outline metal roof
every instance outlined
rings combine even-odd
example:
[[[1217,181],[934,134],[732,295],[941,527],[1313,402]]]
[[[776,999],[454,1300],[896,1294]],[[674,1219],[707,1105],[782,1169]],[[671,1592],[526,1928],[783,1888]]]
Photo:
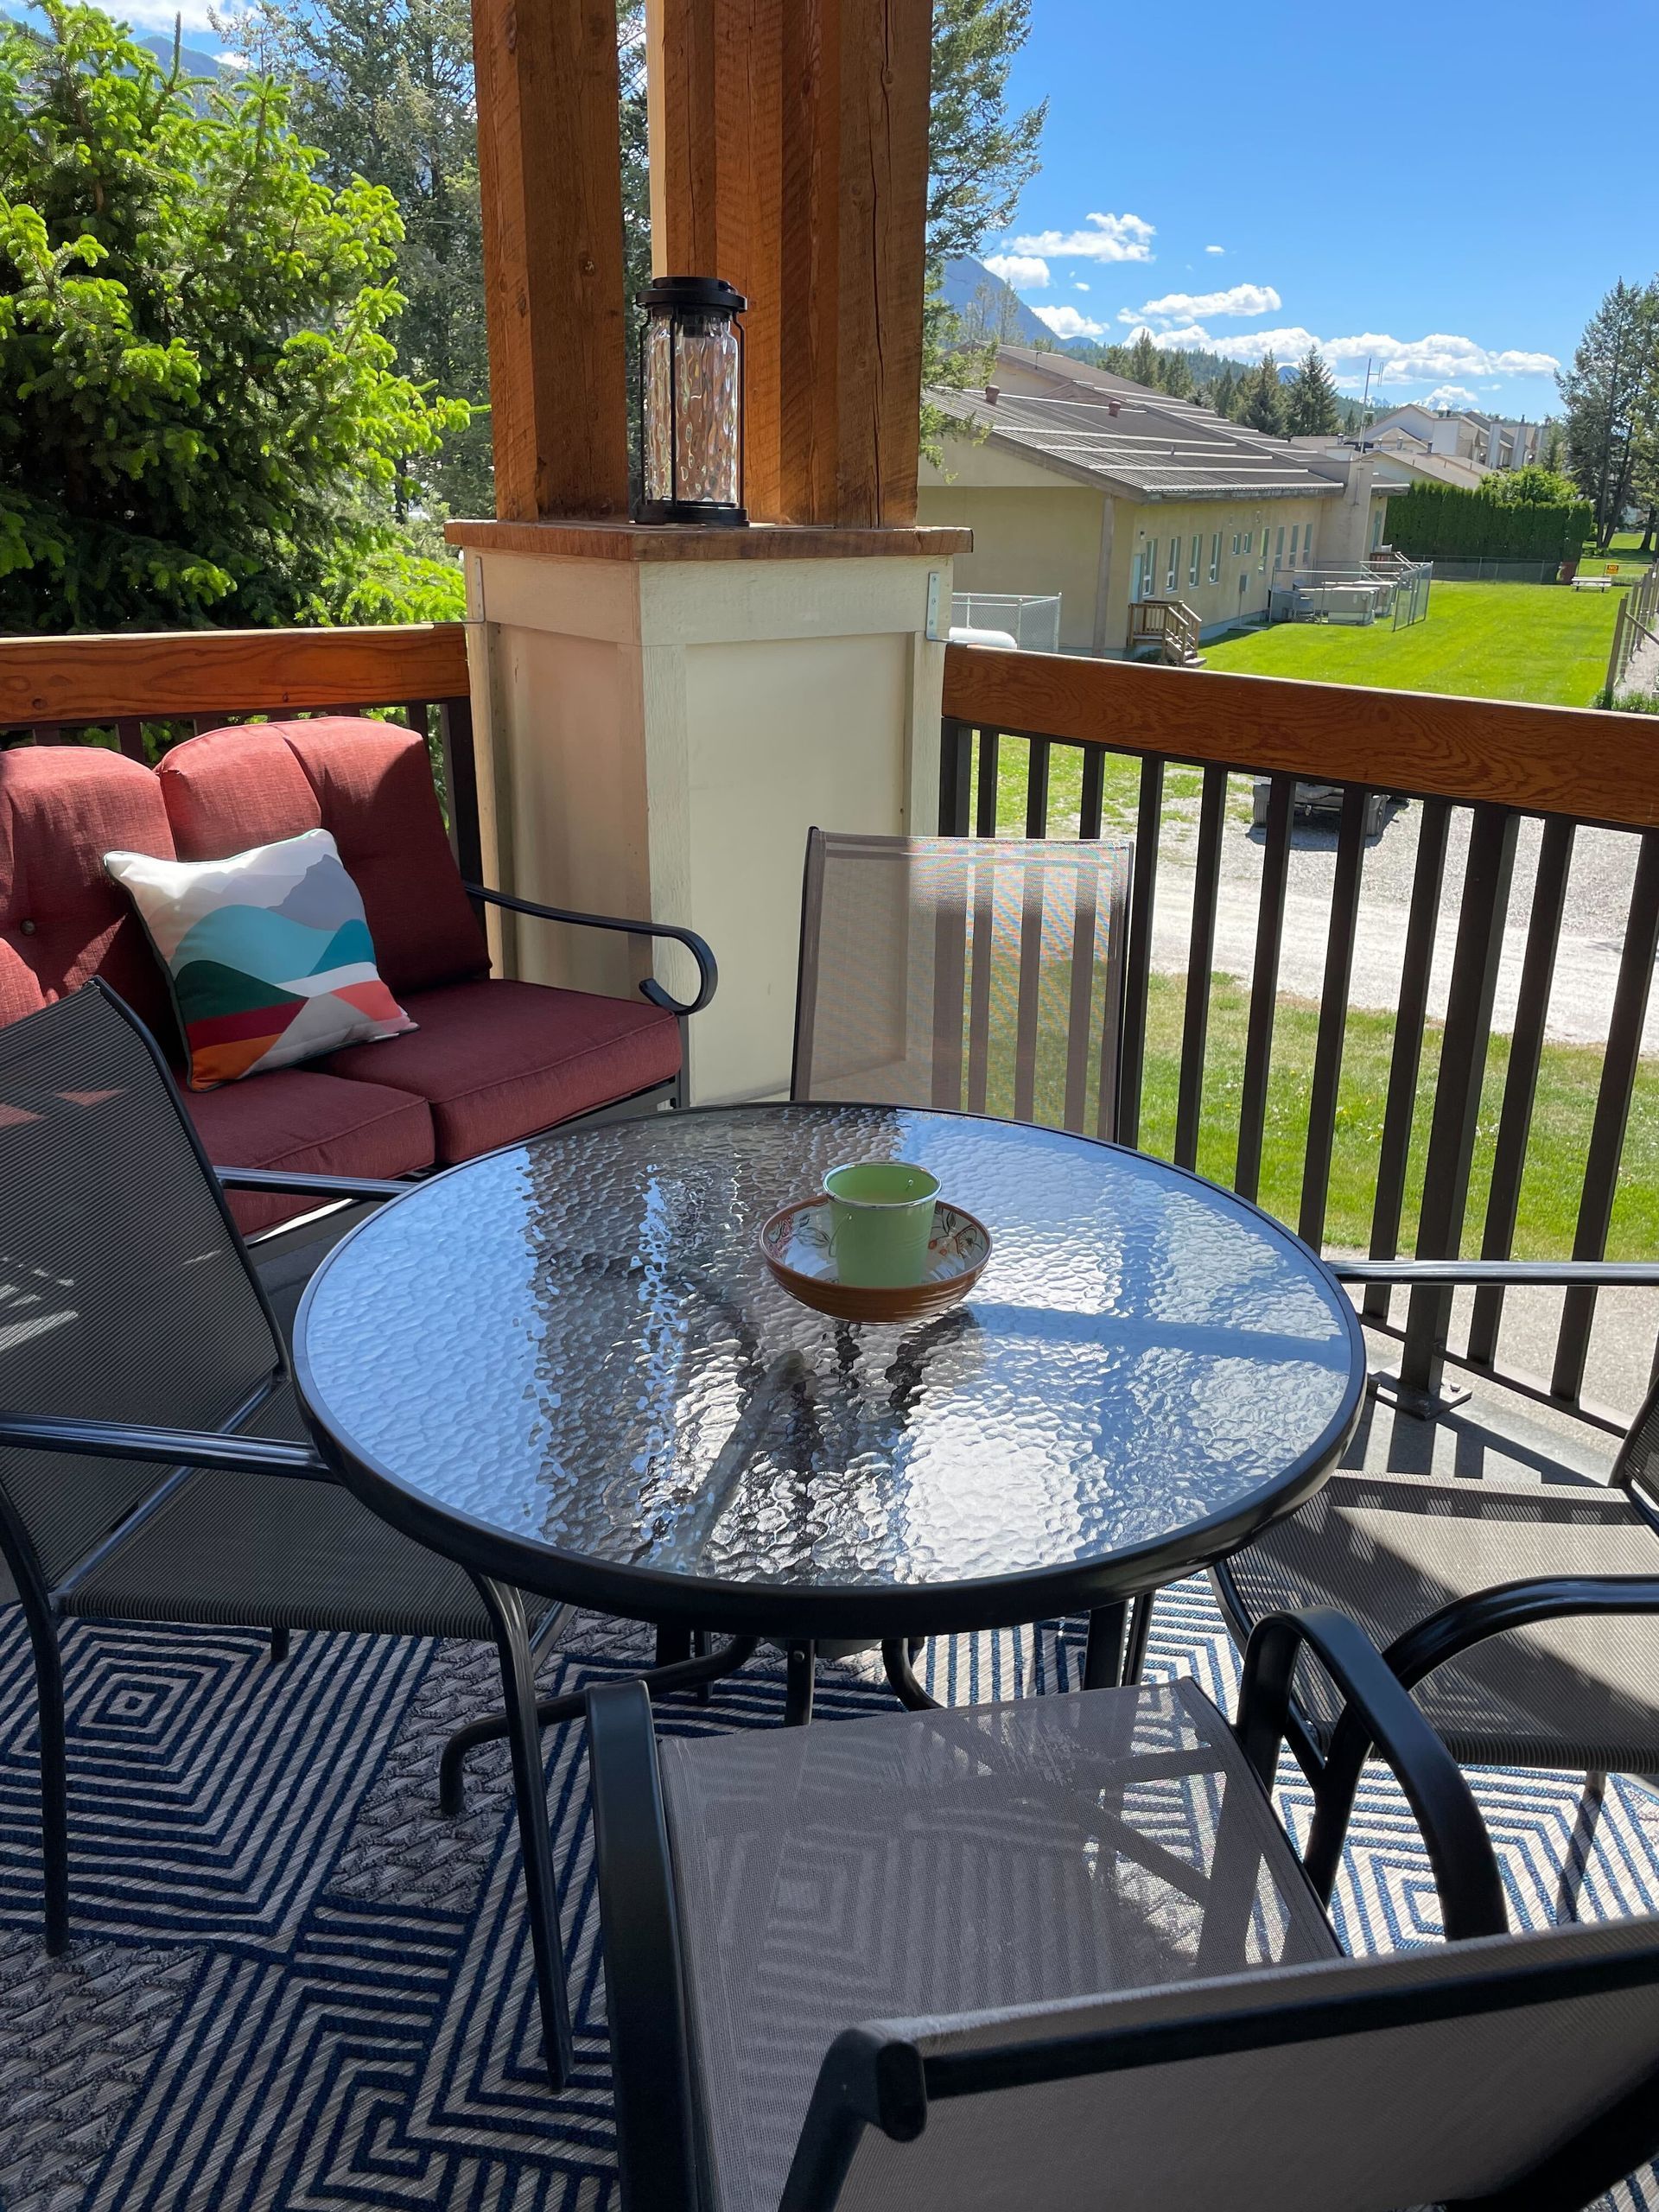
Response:
[[[1295,447],[1224,420],[1206,410],[1173,401],[1157,405],[1123,396],[1113,411],[1110,395],[1067,400],[1001,392],[995,406],[977,394],[931,388],[928,399],[946,416],[988,431],[992,442],[1049,462],[1072,478],[1095,478],[1128,493],[1150,499],[1196,499],[1230,496],[1263,499],[1340,494],[1340,482],[1310,467]]]

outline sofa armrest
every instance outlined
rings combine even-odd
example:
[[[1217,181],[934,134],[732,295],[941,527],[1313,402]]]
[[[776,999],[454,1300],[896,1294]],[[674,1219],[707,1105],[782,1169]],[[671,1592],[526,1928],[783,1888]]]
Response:
[[[385,1201],[406,1195],[411,1185],[406,1183],[383,1179],[352,1178],[279,1170],[251,1169],[215,1166],[213,1172],[224,1189],[309,1195],[322,1199],[351,1199]]]
[[[557,908],[469,882],[464,887],[468,895],[515,913],[575,925],[671,940],[685,946],[696,963],[700,984],[696,998],[689,1003],[679,1002],[651,977],[639,986],[641,993],[651,1003],[683,1019],[701,1011],[711,1001],[717,986],[718,972],[714,954],[705,940],[693,931],[681,926]]]

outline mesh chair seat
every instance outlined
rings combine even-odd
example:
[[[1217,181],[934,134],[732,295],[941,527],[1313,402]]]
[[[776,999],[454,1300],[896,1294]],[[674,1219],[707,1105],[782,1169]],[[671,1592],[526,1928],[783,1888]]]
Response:
[[[976,2011],[1164,1986],[1273,1963],[1335,1957],[1338,1948],[1297,1860],[1223,1717],[1189,1679],[1166,1685],[721,1738],[658,1741],[691,2012],[721,2212],[774,2212],[825,2048],[849,2022]]]
[[[1345,1472],[1333,1476],[1311,1502],[1228,1561],[1217,1578],[1249,1627],[1266,1613],[1329,1605],[1351,1616],[1381,1648],[1448,1603],[1511,1581],[1549,1575],[1659,1575],[1659,1533],[1624,1490],[1560,1477],[1547,1484],[1431,1481],[1408,1476]],[[1413,1691],[1416,1702],[1460,1762],[1637,1772],[1659,1772],[1659,1619],[1563,1618],[1497,1636],[1427,1675]],[[1321,1751],[1327,1746],[1340,1701],[1322,1673],[1304,1661],[1296,1680],[1298,1700]]]

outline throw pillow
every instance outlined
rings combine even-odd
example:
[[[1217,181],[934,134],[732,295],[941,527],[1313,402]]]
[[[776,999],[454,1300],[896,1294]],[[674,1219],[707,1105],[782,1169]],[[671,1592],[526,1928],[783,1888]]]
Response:
[[[219,861],[183,863],[124,851],[105,855],[105,869],[128,893],[167,974],[186,1046],[188,1085],[200,1090],[416,1028],[379,977],[360,893],[340,861],[332,834],[318,829]]]

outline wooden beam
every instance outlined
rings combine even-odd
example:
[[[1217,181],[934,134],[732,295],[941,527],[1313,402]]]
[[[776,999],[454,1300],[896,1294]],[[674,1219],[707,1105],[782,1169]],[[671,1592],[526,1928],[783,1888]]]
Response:
[[[532,520],[539,516],[618,517],[628,512],[628,487],[619,90],[614,0],[474,0],[473,11],[497,512],[502,519]]]
[[[914,521],[919,417],[931,22],[930,0],[649,0],[654,257],[658,272],[721,276],[752,301],[746,320],[746,498],[755,519],[819,524],[901,525]]]
[[[381,705],[467,696],[468,676],[465,626],[460,623],[340,629],[100,634],[0,639],[0,727],[82,722],[121,717],[184,717],[345,705]]]
[[[946,647],[943,706],[945,716],[1001,732],[1045,736],[1259,772],[1273,772],[1465,802],[1486,801],[1621,826],[1659,828],[1659,757],[1647,719],[1605,710],[1568,709],[952,645]]]

